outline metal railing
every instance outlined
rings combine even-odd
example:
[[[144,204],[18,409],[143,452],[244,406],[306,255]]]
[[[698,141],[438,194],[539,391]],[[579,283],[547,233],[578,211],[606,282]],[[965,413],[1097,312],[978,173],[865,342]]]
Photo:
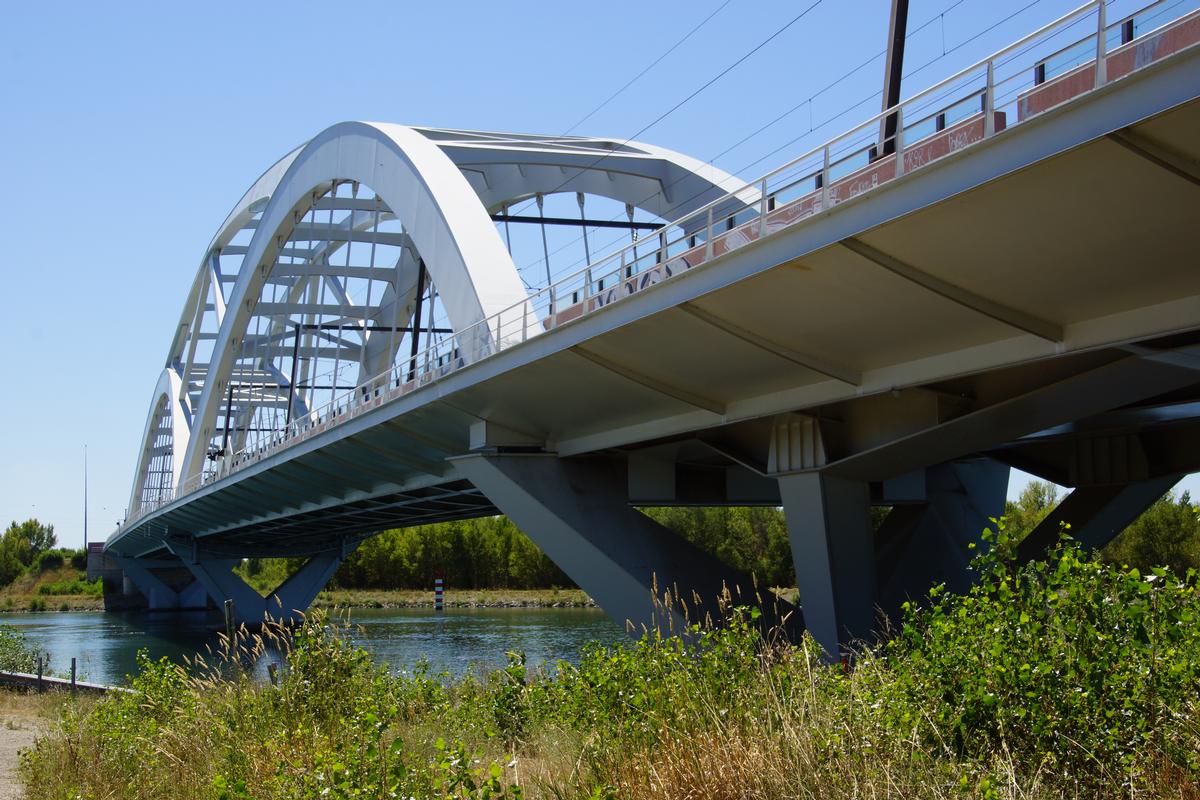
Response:
[[[866,194],[884,184],[975,145],[1200,41],[1200,0],[1160,0],[1110,24],[1103,0],[1092,0],[996,52],[764,175],[672,222],[650,236],[624,246],[526,298],[442,340],[318,408],[261,437],[235,453],[220,458],[212,469],[188,479],[156,501],[144,504],[125,525],[187,493],[476,362],[599,311],[630,296]],[[1132,48],[1157,36],[1165,41],[1152,59],[1134,59]],[[896,116],[895,134],[884,136],[886,118]],[[1182,6],[1181,12],[1156,27],[1151,26]],[[1136,25],[1143,29],[1128,41]]]

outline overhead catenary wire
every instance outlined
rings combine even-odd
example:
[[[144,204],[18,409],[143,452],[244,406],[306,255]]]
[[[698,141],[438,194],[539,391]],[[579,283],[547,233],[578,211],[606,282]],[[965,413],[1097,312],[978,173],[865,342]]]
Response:
[[[760,134],[787,118],[800,109],[808,105],[810,112],[809,130],[805,134],[805,135],[827,124],[838,117],[829,118],[814,126],[811,117],[811,102],[858,72],[867,67],[877,59],[884,55],[886,51],[882,50],[841,75],[812,94],[803,101],[797,104],[772,120],[718,153],[708,159],[709,163],[726,155]],[[956,0],[935,16],[931,17],[908,33],[906,39],[916,35],[940,19],[944,19],[944,15],[948,13],[964,3],[967,0]],[[640,205],[666,189],[670,188],[684,178],[680,178],[667,184],[657,192],[648,196],[634,205]],[[639,136],[667,115],[663,116],[626,140],[626,143]],[[551,255],[558,253],[579,241],[579,237],[573,240],[564,244],[551,253]],[[523,265],[517,269],[521,271],[537,265],[540,262],[536,261],[529,264]],[[781,33],[783,29],[782,28],[762,43],[755,49],[760,49],[767,41]],[[600,249],[601,251],[615,243],[618,239],[613,239],[604,244]],[[784,29],[798,21],[800,17],[792,19]],[[728,72],[732,67],[728,67],[721,75],[718,75],[718,79]],[[732,66],[735,66],[753,53],[743,57]],[[701,87],[701,89],[693,93],[693,96],[707,87]],[[620,215],[613,215],[612,220],[618,219]],[[577,177],[578,173],[570,178],[567,182]],[[815,6],[810,6],[804,13],[809,11]],[[855,107],[866,101],[861,101],[853,106]],[[707,84],[710,85],[717,79],[714,79]],[[571,266],[577,265],[580,262],[576,261]],[[592,168],[591,164],[583,170]],[[686,199],[694,199],[695,195]],[[676,105],[677,109],[682,103]],[[1040,2],[1040,0],[1035,0],[1035,2]]]
[[[806,137],[843,117],[880,94],[877,90],[816,123],[810,122],[808,130],[776,147],[763,155],[735,170],[734,174],[743,173],[801,141]],[[883,51],[853,68],[757,130],[709,159],[710,163],[727,154],[764,131],[780,122],[856,72],[864,68],[881,55]],[[904,73],[904,78],[908,78],[928,68],[941,59],[950,55],[1042,2],[1044,0],[1033,0],[1016,10],[922,64]],[[965,1],[957,0],[936,16],[932,17],[908,35],[914,35]],[[677,184],[682,179],[677,179],[644,198],[635,205],[640,205],[663,191]],[[619,242],[619,238],[613,238],[599,246],[596,252],[602,252]],[[552,255],[574,244],[577,240],[562,245]],[[685,203],[700,195],[694,194],[680,202]],[[519,268],[524,269],[535,266],[537,261]],[[566,268],[579,265],[578,259]],[[620,218],[618,214],[611,219]]]
[[[825,0],[815,0],[810,5],[748,51],[721,70],[714,76],[636,132],[622,141],[616,150],[618,150],[660,123],[727,75],[804,18]],[[554,194],[572,181],[608,158],[612,153],[604,153],[588,164],[575,170],[573,174],[558,184],[555,188],[543,194]],[[517,212],[528,208],[527,204]]]
[[[653,61],[598,105],[564,131],[561,135],[569,134],[605,107],[617,97],[623,93],[687,41],[720,12],[730,4],[733,0],[726,0]]]

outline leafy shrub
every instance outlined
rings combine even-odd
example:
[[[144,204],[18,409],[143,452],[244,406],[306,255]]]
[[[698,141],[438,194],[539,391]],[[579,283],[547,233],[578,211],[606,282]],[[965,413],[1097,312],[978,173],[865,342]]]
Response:
[[[38,594],[45,596],[80,595],[99,597],[103,595],[103,582],[101,578],[91,581],[81,578],[42,584],[38,588]]]
[[[53,550],[38,553],[31,566],[32,570],[37,573],[43,573],[53,569],[61,568],[65,562],[63,551]]]
[[[6,624],[0,624],[0,670],[32,673],[36,668],[36,661],[37,653],[28,643],[23,633],[13,626]]]
[[[1193,572],[1181,577],[1161,567],[1147,575],[1085,557],[1075,542],[1064,538],[1050,559],[1018,567],[1013,560],[1014,543],[999,519],[996,532],[984,533],[992,549],[976,561],[981,580],[965,596],[937,593],[927,611],[909,610],[900,636],[887,647],[887,663],[909,702],[895,722],[897,730],[917,725],[917,711],[929,722],[924,728],[930,747],[946,745],[960,757],[981,758],[1004,748],[1031,769],[1047,769],[1087,781],[1109,782],[1146,768],[1149,762],[1164,757],[1194,770],[1200,767],[1200,754],[1177,746],[1178,741],[1196,742],[1186,719],[1200,683],[1200,604]]]

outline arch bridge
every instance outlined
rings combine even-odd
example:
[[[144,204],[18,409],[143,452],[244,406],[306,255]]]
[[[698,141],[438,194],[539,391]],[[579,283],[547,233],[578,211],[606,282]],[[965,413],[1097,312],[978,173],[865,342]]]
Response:
[[[384,528],[505,513],[617,620],[661,625],[650,591],[674,586],[704,614],[724,586],[752,583],[636,512],[634,505],[769,504],[785,508],[802,601],[788,623],[805,626],[832,652],[935,582],[966,586],[969,543],[1003,506],[1010,466],[1075,488],[1023,547],[1032,558],[1066,520],[1087,544],[1099,547],[1186,473],[1200,468],[1200,271],[1194,235],[1200,198],[1200,12],[1160,1],[1121,18],[1094,1],[749,184],[697,160],[650,144],[598,138],[504,134],[359,122],[336,124],[281,159],[252,184],[202,253],[149,406],[125,521],[104,545],[156,609],[231,599],[244,619],[304,609],[356,544]],[[307,556],[310,561],[269,598],[261,598],[230,571],[246,556]],[[582,235],[583,259],[555,275],[546,230],[557,226]],[[613,229],[630,243],[606,250],[587,238]],[[540,256],[529,271],[515,255],[522,242]],[[870,527],[870,505],[891,508],[879,530]]]

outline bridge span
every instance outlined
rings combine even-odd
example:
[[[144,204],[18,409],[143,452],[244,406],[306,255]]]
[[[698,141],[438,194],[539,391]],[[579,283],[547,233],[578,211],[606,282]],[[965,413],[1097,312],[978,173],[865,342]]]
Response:
[[[768,504],[785,508],[805,625],[831,653],[937,581],[965,588],[970,543],[1003,508],[1010,466],[1075,489],[1022,547],[1029,558],[1054,539],[1061,519],[1090,547],[1103,544],[1187,472],[1200,470],[1200,13],[1163,1],[1116,20],[1094,1],[748,185],[682,154],[640,143],[596,138],[502,134],[355,122],[334,125],[280,160],[249,188],[203,253],[150,404],[126,519],[104,546],[156,609],[231,599],[243,619],[304,609],[357,543],[385,528],[505,513],[616,619],[659,625],[650,590],[674,586],[703,614],[726,583],[751,590],[751,582],[654,523],[634,506]],[[625,203],[635,241],[544,287],[525,287],[502,236],[516,205],[565,192]],[[306,566],[266,600],[230,572],[246,556],[311,556]],[[891,508],[880,529],[871,529],[870,505]]]

